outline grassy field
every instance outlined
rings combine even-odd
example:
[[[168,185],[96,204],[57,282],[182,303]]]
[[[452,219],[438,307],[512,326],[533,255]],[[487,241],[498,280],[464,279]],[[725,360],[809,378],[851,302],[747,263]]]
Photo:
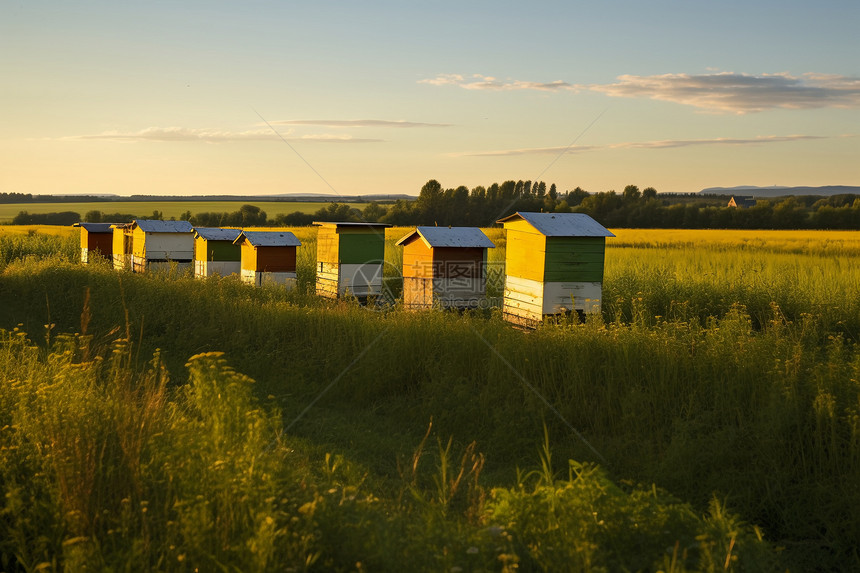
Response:
[[[603,311],[582,323],[563,321],[526,332],[509,327],[494,309],[471,313],[419,312],[313,297],[315,242],[313,229],[295,229],[302,240],[297,289],[250,289],[233,279],[196,281],[185,276],[117,274],[105,266],[81,267],[74,233],[66,238],[34,233],[0,234],[0,524],[0,557],[4,570],[75,569],[83,562],[117,570],[131,563],[156,570],[403,570],[543,570],[760,571],[855,570],[860,568],[860,420],[860,233],[813,233],[620,230],[608,241]],[[388,230],[388,281],[396,287],[399,252],[393,244],[407,229]],[[496,244],[489,261],[504,261],[504,237],[499,229],[487,231]]]
[[[298,211],[303,213],[312,214],[329,204],[328,202],[238,201],[119,201],[113,202],[46,203],[0,204],[0,223],[11,221],[21,210],[33,214],[69,211],[78,213],[83,217],[88,211],[97,210],[106,213],[132,214],[144,218],[157,210],[161,212],[165,218],[179,218],[181,214],[189,211],[193,214],[208,212],[236,212],[244,204],[253,204],[266,212],[269,218]],[[368,203],[349,203],[352,207],[363,209]]]
[[[69,238],[77,238],[80,233],[80,229],[70,226],[40,225],[0,225],[0,237],[10,237],[24,235],[50,235]]]

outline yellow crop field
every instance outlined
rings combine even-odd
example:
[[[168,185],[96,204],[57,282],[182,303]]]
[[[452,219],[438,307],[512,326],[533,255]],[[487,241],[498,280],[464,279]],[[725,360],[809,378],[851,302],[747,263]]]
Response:
[[[763,250],[771,252],[808,253],[823,254],[845,252],[860,253],[860,231],[802,230],[776,230],[650,229],[611,229],[616,236],[607,240],[607,248],[620,248],[625,247],[648,248],[658,247],[663,248],[702,247],[719,250]]]
[[[48,235],[64,237],[67,236],[78,235],[80,231],[76,228],[71,226],[43,225],[0,225],[0,236],[5,236],[24,235],[36,233],[44,235]]]

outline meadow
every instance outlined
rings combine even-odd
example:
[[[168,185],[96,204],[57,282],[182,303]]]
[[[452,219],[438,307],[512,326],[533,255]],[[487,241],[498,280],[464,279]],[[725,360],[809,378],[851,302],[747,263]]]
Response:
[[[699,571],[850,570],[860,568],[860,352],[860,233],[617,230],[607,246],[603,312],[580,323],[575,315],[527,332],[510,327],[493,307],[472,312],[406,312],[394,306],[325,301],[313,296],[315,249],[313,229],[295,229],[301,240],[298,286],[293,292],[245,287],[236,280],[116,273],[106,265],[80,266],[76,234],[0,233],[0,552],[3,570],[106,568],[121,570],[446,570]],[[393,244],[407,229],[387,232],[387,285],[396,296],[399,253]],[[504,234],[492,228],[491,270],[504,260]],[[490,280],[490,297],[500,296],[499,284]]]
[[[0,223],[9,222],[21,211],[26,211],[31,214],[38,214],[69,211],[79,213],[82,217],[92,209],[106,213],[119,213],[146,216],[157,210],[167,219],[173,218],[178,219],[189,210],[193,214],[208,212],[236,212],[243,204],[248,203],[261,208],[270,219],[281,214],[289,214],[297,211],[311,215],[331,203],[327,201],[311,202],[264,201],[116,201],[106,202],[32,203],[0,203]],[[368,204],[356,202],[349,205],[361,210]]]

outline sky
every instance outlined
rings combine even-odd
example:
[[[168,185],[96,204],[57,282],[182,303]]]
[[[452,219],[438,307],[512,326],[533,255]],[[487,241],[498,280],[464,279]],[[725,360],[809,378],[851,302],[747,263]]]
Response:
[[[560,190],[619,191],[630,184],[676,193],[696,192],[707,187],[860,185],[860,1],[765,1],[436,2],[148,1],[0,1],[0,192],[41,194],[254,195],[313,193],[353,196],[374,193],[415,195],[430,178],[447,188],[485,186],[510,179],[555,182]]]

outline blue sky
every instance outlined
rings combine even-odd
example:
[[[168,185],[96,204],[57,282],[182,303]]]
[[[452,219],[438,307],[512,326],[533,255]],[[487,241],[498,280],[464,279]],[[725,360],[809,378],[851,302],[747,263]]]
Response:
[[[492,2],[407,4],[400,2],[76,2],[3,2],[0,6],[0,126],[0,191],[30,193],[211,194],[336,193],[415,193],[432,177],[447,187],[484,185],[509,179],[541,179],[565,189],[619,190],[630,183],[664,192],[694,192],[706,186],[860,184],[860,2]]]

